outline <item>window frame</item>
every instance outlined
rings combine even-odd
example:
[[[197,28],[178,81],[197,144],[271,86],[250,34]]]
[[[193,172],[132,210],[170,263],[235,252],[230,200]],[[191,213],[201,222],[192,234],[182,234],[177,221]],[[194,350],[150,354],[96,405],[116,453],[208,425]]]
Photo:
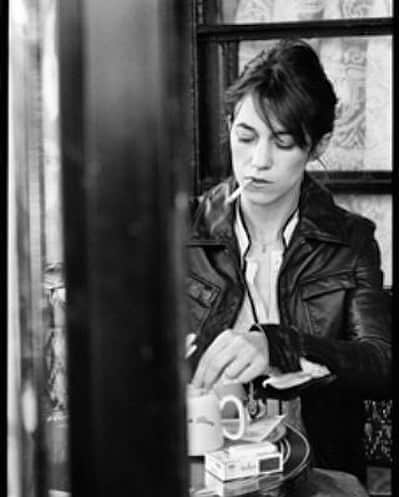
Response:
[[[355,19],[242,24],[217,24],[210,21],[215,15],[215,3],[207,0],[193,0],[193,35],[194,59],[193,84],[194,134],[196,138],[194,145],[194,194],[199,194],[223,177],[221,160],[219,162],[220,170],[206,177],[204,163],[209,163],[207,155],[200,148],[209,149],[209,145],[204,140],[203,128],[210,126],[217,130],[219,122],[215,115],[220,115],[222,107],[220,96],[225,88],[238,76],[239,43],[243,41],[266,40],[295,36],[305,39],[310,38],[337,37],[390,36],[394,44],[394,16]],[[357,193],[392,194],[392,167],[390,170],[338,171],[320,172],[312,170],[312,175],[321,180],[334,193]],[[209,66],[216,58],[219,49],[219,63],[223,65],[223,88],[213,75],[219,71],[209,70]],[[203,105],[204,101],[210,101],[209,105],[217,105],[219,114],[207,115]]]

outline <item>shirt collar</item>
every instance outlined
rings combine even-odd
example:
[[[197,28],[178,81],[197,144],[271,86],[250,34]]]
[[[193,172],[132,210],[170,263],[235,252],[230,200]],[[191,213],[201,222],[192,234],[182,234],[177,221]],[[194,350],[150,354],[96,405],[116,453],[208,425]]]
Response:
[[[249,233],[241,214],[240,203],[238,200],[236,203],[236,212],[234,224],[234,231],[237,239],[241,257],[245,258],[250,246],[251,241]],[[299,210],[300,209],[296,208],[287,220],[281,231],[283,244],[285,250],[288,245],[291,239],[296,226],[299,220]]]

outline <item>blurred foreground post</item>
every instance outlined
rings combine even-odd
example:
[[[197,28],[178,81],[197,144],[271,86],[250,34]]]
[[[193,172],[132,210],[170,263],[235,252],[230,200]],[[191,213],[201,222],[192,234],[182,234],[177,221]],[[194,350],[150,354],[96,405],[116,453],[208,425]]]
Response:
[[[183,250],[186,171],[190,163],[188,135],[189,88],[187,84],[190,65],[189,3],[169,0],[85,0],[60,2],[60,66],[65,249],[70,405],[71,476],[73,497],[131,495],[185,495],[187,490],[184,407],[183,335],[180,297],[183,274]]]

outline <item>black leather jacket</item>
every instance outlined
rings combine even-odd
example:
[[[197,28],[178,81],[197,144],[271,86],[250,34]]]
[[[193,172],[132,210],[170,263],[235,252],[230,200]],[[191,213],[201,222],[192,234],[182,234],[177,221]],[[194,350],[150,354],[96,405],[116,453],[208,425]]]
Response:
[[[379,249],[374,238],[375,225],[369,220],[342,209],[335,204],[330,193],[315,181],[306,173],[302,184],[299,208],[300,218],[290,242],[284,254],[278,281],[278,296],[280,319],[278,330],[268,334],[268,326],[263,327],[272,344],[271,365],[286,370],[294,369],[299,355],[326,366],[333,374],[325,381],[317,382],[290,392],[288,396],[301,395],[303,421],[313,450],[314,464],[320,467],[343,470],[354,474],[364,480],[365,464],[362,443],[364,422],[363,399],[390,397],[391,379],[391,306],[389,296],[383,291]],[[197,334],[198,349],[191,359],[191,368],[193,373],[203,352],[219,333],[233,325],[241,307],[245,291],[244,275],[240,266],[239,250],[234,233],[234,204],[225,205],[224,199],[234,188],[234,180],[230,178],[205,194],[196,204],[191,236],[188,245],[188,278],[187,285],[190,331]],[[279,397],[278,392],[264,389],[258,382],[256,395]]]

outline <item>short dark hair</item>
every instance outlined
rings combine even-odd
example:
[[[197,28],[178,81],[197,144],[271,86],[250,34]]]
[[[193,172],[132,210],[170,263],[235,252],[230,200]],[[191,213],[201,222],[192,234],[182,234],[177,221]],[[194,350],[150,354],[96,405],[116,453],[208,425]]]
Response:
[[[237,103],[247,94],[252,94],[257,108],[261,116],[272,129],[269,113],[278,120],[292,136],[299,147],[304,148],[308,145],[306,134],[311,138],[311,151],[316,147],[323,135],[333,130],[335,117],[335,109],[337,98],[332,85],[325,73],[317,54],[309,44],[301,40],[287,39],[278,42],[269,49],[261,52],[248,63],[239,77],[227,90],[225,96],[225,105],[228,116],[233,118]]]

